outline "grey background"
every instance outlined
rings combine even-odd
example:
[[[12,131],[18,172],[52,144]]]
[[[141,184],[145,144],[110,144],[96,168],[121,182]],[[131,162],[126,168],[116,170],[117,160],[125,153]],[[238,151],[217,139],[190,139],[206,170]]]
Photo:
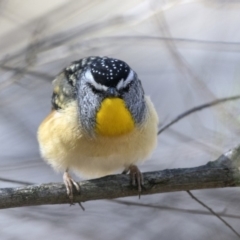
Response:
[[[137,72],[143,83],[146,93],[151,96],[158,112],[161,124],[165,124],[179,114],[193,107],[218,98],[240,94],[240,54],[240,1],[209,0],[205,1],[121,0],[95,0],[67,1],[13,0],[7,1],[1,0],[0,5],[0,188],[22,186],[10,180],[25,181],[35,183],[62,182],[62,175],[55,173],[40,157],[35,133],[40,123],[50,110],[51,82],[56,74],[72,61],[91,55],[106,55],[124,60]],[[139,201],[137,197],[121,199],[133,203],[141,203],[147,206],[134,206],[112,201],[95,201],[84,203],[85,213],[77,206],[62,205],[30,207],[0,210],[0,240],[60,239],[151,239],[182,240],[219,239],[237,239],[236,235],[184,192],[177,192],[147,196],[143,196]],[[198,112],[184,119],[159,136],[158,146],[151,159],[140,166],[141,171],[151,171],[160,169],[198,166],[216,158],[221,154],[239,143],[240,127],[240,115],[239,100]],[[239,223],[240,211],[240,188],[226,188],[195,191],[193,193],[216,212],[229,215],[225,220],[240,233]]]

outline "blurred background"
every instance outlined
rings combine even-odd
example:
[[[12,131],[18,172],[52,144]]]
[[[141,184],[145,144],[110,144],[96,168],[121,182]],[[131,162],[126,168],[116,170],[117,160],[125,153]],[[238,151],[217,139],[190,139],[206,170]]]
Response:
[[[0,188],[22,186],[28,182],[36,184],[54,182],[62,182],[62,174],[55,173],[40,157],[35,133],[40,123],[49,112],[51,107],[50,101],[52,90],[51,80],[72,61],[91,55],[109,56],[124,60],[138,73],[147,94],[150,95],[157,109],[161,124],[165,124],[181,113],[195,106],[220,98],[240,94],[240,27],[240,1],[234,0],[179,1],[169,0],[91,0],[70,1],[66,0],[24,0],[0,0]],[[42,206],[0,210],[0,240],[6,240],[59,239],[57,240],[91,239],[118,240],[122,239],[145,240],[171,239],[187,240],[215,239],[222,240],[239,238],[219,220],[195,201],[185,191],[147,196],[126,198],[116,201],[104,200],[83,203],[86,211],[82,211],[78,205],[73,206],[65,205]],[[177,123],[160,135],[158,145],[150,160],[140,166],[141,171],[152,171],[170,168],[192,167],[201,165],[215,159],[224,152],[240,143],[240,101],[233,101],[197,112]],[[196,191],[192,191],[198,198],[219,214],[234,228],[240,233],[240,188],[225,188]]]

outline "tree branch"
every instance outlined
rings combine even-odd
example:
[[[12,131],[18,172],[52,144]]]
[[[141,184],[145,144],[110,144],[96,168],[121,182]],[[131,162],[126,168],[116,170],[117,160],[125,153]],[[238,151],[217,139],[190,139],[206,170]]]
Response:
[[[227,226],[234,234],[240,238],[240,234],[226,221],[218,214],[216,213],[204,203],[197,198],[189,191],[186,192],[196,201],[205,208],[213,215],[218,218],[222,223],[223,221],[223,224]]]
[[[192,168],[172,169],[167,169],[162,171],[150,172],[144,173],[144,188],[141,195],[155,194],[157,193],[181,191],[212,188],[233,187],[240,186],[240,145],[219,157],[218,159],[201,166]],[[51,183],[32,186],[13,188],[8,188],[0,189],[0,209],[24,206],[28,206],[52,204],[58,204],[69,203],[69,199],[66,194],[66,190],[64,185],[59,183]],[[130,180],[128,175],[112,175],[97,179],[87,181],[83,181],[79,183],[81,187],[81,194],[74,193],[74,202],[82,202],[100,199],[110,199],[138,195],[138,191],[130,185]]]
[[[224,103],[224,102],[236,100],[240,99],[240,95],[235,95],[237,96],[228,97],[215,100],[211,102],[209,102],[205,104],[200,105],[196,107],[194,107],[179,115],[170,122],[164,126],[159,129],[158,134],[158,135],[160,134],[174,124],[183,118],[184,118],[189,115],[193,113],[204,109],[207,108],[220,104]]]

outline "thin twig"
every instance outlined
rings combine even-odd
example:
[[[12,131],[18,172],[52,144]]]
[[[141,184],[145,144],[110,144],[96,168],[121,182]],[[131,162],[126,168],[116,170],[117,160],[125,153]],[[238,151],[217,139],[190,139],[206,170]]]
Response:
[[[106,200],[108,201],[128,206],[133,206],[150,208],[162,210],[173,211],[184,213],[192,214],[207,215],[211,215],[213,214],[206,211],[196,210],[188,209],[184,209],[172,207],[166,206],[157,205],[140,203],[141,202],[135,202],[123,200],[113,199],[111,200]],[[231,214],[226,214],[224,209],[224,211],[217,213],[218,215],[230,218],[239,219],[240,219],[240,216]]]
[[[160,129],[158,132],[158,136],[160,134],[175,123],[182,119],[183,118],[195,112],[199,111],[203,109],[217,105],[224,102],[229,101],[240,99],[240,95],[236,95],[238,96],[235,96],[219,99],[213,101],[205,104],[203,104],[188,110],[185,112],[181,114],[175,118],[169,123],[161,128]]]
[[[19,180],[16,180],[4,178],[2,178],[1,176],[0,181],[4,182],[15,183],[22,185],[33,185],[33,183]]]
[[[189,191],[186,191],[192,198],[205,208],[215,216],[221,221],[233,232],[240,238],[240,234],[229,224],[220,216],[210,208],[204,203],[201,201],[196,197]]]

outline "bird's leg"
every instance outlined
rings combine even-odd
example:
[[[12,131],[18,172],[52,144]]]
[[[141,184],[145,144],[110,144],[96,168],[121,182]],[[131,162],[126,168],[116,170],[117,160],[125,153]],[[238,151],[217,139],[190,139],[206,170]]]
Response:
[[[74,181],[68,172],[68,168],[64,173],[63,176],[63,180],[66,187],[67,193],[68,197],[69,196],[71,202],[71,206],[73,203],[73,187],[74,185],[76,189],[79,193],[80,191],[80,187],[78,183]]]
[[[139,195],[139,199],[141,194],[143,183],[143,176],[142,174],[136,165],[131,165],[123,171],[122,174],[126,174],[130,171],[129,175],[130,175],[131,180],[131,184],[134,186],[136,186],[136,184],[138,189]]]

